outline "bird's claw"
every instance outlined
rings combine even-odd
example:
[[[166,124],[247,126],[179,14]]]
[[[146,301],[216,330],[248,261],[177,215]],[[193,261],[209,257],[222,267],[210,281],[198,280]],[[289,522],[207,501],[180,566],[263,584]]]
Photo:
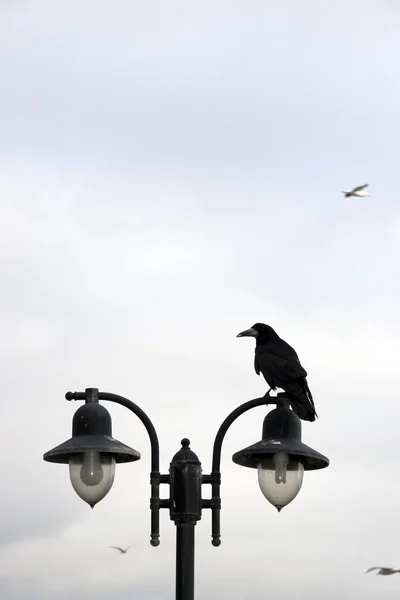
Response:
[[[271,397],[271,392],[272,388],[270,388],[263,397],[263,398],[270,399]],[[265,404],[269,404],[268,402]]]

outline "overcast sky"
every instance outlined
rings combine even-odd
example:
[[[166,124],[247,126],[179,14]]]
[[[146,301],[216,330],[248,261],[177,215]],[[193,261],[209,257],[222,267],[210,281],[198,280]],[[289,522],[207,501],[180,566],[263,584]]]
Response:
[[[368,566],[399,566],[400,471],[399,467],[400,209],[398,188],[400,108],[400,5],[396,0],[204,1],[0,0],[1,307],[2,465],[0,501],[0,592],[2,600],[132,600],[172,600],[174,596],[174,526],[165,510],[161,516],[161,545],[155,549],[149,546],[149,443],[143,425],[123,408],[109,404],[115,437],[142,452],[139,463],[118,466],[112,491],[93,511],[73,492],[66,467],[43,462],[43,453],[71,436],[71,419],[78,405],[64,401],[65,392],[91,386],[130,397],[148,413],[159,433],[162,471],[166,472],[182,437],[189,437],[208,474],[214,436],[223,419],[239,404],[266,392],[266,383],[253,372],[254,340],[234,338],[238,332],[258,321],[269,323],[297,350],[308,375],[320,420],[303,424],[303,441],[331,459],[328,470],[306,473],[300,495],[279,514],[260,493],[256,471],[232,464],[232,453],[260,439],[264,407],[241,416],[228,433],[222,456],[222,546],[211,547],[209,511],[197,525],[196,599],[285,600],[399,598],[400,578],[363,575]],[[371,199],[344,198],[340,190],[369,182]],[[123,557],[107,546],[137,544]]]

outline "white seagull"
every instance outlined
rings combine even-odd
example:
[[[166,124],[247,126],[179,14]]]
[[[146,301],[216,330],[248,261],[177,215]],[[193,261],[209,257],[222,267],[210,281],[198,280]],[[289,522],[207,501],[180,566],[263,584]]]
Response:
[[[371,196],[367,191],[366,193],[365,188],[369,186],[369,184],[365,184],[360,186],[355,187],[351,190],[342,191],[342,192],[346,197],[356,196],[354,197],[364,197]]]
[[[118,550],[121,554],[126,554],[130,548],[134,546],[136,544],[132,544],[124,549],[124,548],[113,546],[109,546],[110,548]]]
[[[375,574],[378,575],[385,575],[383,576],[391,575],[395,573],[400,573],[400,569],[398,570],[386,567],[371,567],[364,573],[368,573],[374,570],[375,570],[379,571]]]

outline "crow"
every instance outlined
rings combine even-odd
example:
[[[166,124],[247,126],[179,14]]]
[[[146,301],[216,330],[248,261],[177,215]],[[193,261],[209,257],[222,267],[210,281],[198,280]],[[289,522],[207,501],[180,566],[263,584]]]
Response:
[[[364,573],[368,573],[374,570],[375,570],[379,571],[375,574],[378,575],[385,575],[383,576],[391,575],[395,573],[400,573],[400,570],[398,570],[386,567],[371,567]]]
[[[262,373],[270,388],[266,395],[277,388],[283,389],[286,393],[293,411],[303,420],[314,422],[317,415],[312,395],[306,380],[307,373],[300,363],[297,353],[289,344],[279,337],[272,327],[261,323],[256,323],[250,329],[240,332],[236,337],[255,337],[256,342],[254,367],[257,374]]]

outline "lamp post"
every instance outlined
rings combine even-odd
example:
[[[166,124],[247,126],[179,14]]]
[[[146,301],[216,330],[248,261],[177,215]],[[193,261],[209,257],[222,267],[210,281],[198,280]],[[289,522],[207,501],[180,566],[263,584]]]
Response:
[[[194,600],[195,525],[201,518],[203,509],[212,509],[212,545],[217,547],[221,544],[220,525],[220,511],[221,507],[220,488],[221,479],[220,466],[222,444],[226,433],[230,426],[240,415],[257,406],[276,404],[275,408],[264,419],[262,440],[234,454],[233,461],[240,465],[258,469],[258,479],[262,493],[279,511],[295,498],[301,487],[304,470],[314,470],[327,467],[330,463],[327,458],[301,442],[301,421],[288,406],[284,393],[275,397],[267,396],[248,401],[231,412],[219,428],[214,442],[211,474],[202,474],[202,466],[197,456],[190,448],[190,441],[185,437],[181,442],[181,448],[171,460],[169,474],[160,474],[159,463],[159,445],[156,431],[150,419],[142,409],[127,398],[111,393],[101,392],[96,388],[88,388],[83,392],[67,392],[66,400],[84,400],[85,404],[78,409],[73,418],[72,437],[62,444],[45,453],[43,459],[48,462],[69,464],[70,477],[72,485],[77,494],[93,508],[111,489],[114,479],[116,463],[132,462],[140,459],[140,453],[112,437],[111,417],[107,410],[99,403],[99,399],[114,402],[131,410],[143,423],[149,436],[151,447],[150,499],[151,521],[150,544],[155,547],[160,544],[159,519],[159,509],[169,509],[170,517],[176,526],[176,600]],[[160,499],[159,489],[161,484],[169,485],[169,499]],[[212,489],[211,499],[202,499],[202,486],[209,484]]]

